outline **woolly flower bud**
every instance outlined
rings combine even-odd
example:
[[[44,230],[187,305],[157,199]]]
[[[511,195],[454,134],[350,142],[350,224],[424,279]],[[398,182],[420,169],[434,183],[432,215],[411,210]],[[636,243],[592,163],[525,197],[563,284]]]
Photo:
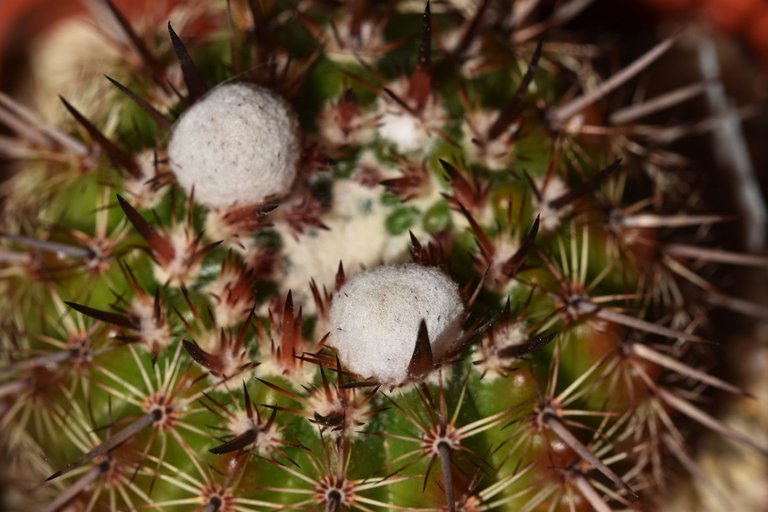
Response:
[[[365,271],[348,280],[335,295],[330,310],[331,335],[328,343],[337,349],[341,361],[347,369],[363,377],[390,384],[402,383],[408,376],[408,366],[413,354],[421,320],[425,319],[434,359],[439,360],[454,348],[461,335],[464,308],[456,283],[438,269],[412,264],[403,266],[384,266]]]
[[[287,193],[295,179],[300,152],[299,129],[295,114],[287,102],[268,89],[250,84],[235,83],[220,86],[189,108],[174,127],[168,149],[170,165],[180,184],[189,192],[194,187],[195,198],[201,203],[211,207],[229,207],[235,204],[248,205],[261,203],[268,197]]]

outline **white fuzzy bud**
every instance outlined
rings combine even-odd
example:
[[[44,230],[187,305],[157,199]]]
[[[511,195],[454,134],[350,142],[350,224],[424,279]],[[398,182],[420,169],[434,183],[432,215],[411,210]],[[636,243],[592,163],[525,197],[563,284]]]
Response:
[[[408,366],[413,354],[421,320],[425,319],[434,359],[438,361],[455,347],[461,335],[464,308],[457,284],[437,268],[411,264],[402,266],[384,266],[365,271],[349,279],[335,295],[330,310],[331,332],[328,343],[338,351],[340,360],[347,369],[365,378],[371,378],[381,383],[398,384],[407,380]]]
[[[298,160],[301,152],[298,121],[292,109],[285,100],[266,88],[250,84],[234,83],[220,86],[189,108],[182,116],[174,128],[168,148],[170,165],[180,184],[189,192],[194,188],[195,197],[201,204],[219,208],[241,205],[259,204],[269,197],[283,195],[289,191],[296,177]]]

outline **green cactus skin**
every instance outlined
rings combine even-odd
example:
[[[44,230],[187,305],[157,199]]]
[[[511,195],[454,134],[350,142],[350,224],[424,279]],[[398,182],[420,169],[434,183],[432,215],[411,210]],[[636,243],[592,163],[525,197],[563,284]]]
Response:
[[[596,72],[595,51],[550,34],[566,11],[524,13],[487,0],[472,9],[446,2],[426,7],[409,2],[236,2],[183,6],[188,32],[158,26],[138,32],[107,2],[124,36],[125,64],[109,71],[103,91],[109,106],[92,108],[73,96],[63,101],[71,119],[58,128],[40,121],[4,96],[0,112],[15,135],[1,139],[0,150],[19,161],[18,171],[3,184],[4,210],[0,251],[3,331],[0,376],[0,444],[10,510],[193,510],[224,512],[258,510],[654,510],[671,479],[667,468],[686,453],[685,432],[702,425],[764,454],[766,449],[720,423],[695,402],[705,388],[744,393],[702,370],[707,313],[721,292],[709,281],[717,264],[766,265],[762,259],[699,247],[709,241],[696,228],[720,222],[685,192],[691,171],[640,124],[642,114],[623,109],[611,96],[675,43],[667,38],[625,70],[605,78]],[[298,115],[303,136],[298,176],[289,193],[266,202],[207,210],[176,184],[165,151],[175,121],[214,86],[229,81],[258,84],[285,98]],[[368,266],[408,262],[439,266],[459,284],[468,314],[459,350],[435,360],[426,331],[414,336],[408,379],[398,386],[350,374],[326,342],[332,298],[348,277]]]

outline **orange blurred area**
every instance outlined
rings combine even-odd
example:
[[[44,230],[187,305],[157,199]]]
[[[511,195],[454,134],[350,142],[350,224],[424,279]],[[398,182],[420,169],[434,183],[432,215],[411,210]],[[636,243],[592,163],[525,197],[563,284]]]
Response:
[[[0,0],[0,48],[4,48],[15,43],[16,41],[28,38],[30,34],[43,30],[63,17],[83,11],[85,7],[80,0]],[[140,12],[157,3],[152,0],[113,0],[114,4],[123,12],[129,15]]]
[[[19,77],[23,75],[29,52],[35,42],[50,32],[58,22],[89,12],[91,19],[99,23],[100,15],[110,16],[108,4],[111,3],[131,23],[141,19],[154,25],[163,26],[176,6],[183,4],[182,0],[0,0],[0,89],[11,90],[18,85]],[[190,26],[186,27],[187,33],[195,32],[204,33],[209,28],[205,20],[198,19]],[[203,2],[208,0],[189,0],[196,2]]]
[[[768,8],[757,15],[752,22],[747,34],[750,43],[755,50],[762,57],[764,64],[768,65]]]
[[[715,27],[728,33],[736,35],[753,25],[756,20],[760,18],[762,14],[768,13],[768,0],[640,0],[641,3],[654,10],[661,16],[669,16],[679,18],[696,19],[710,23]]]
[[[702,8],[705,17],[714,25],[718,28],[727,32],[735,34],[749,26],[758,15],[763,12],[768,11],[768,2],[761,0],[706,0]]]
[[[23,39],[25,33],[35,32],[43,29],[62,17],[82,9],[79,2],[66,0],[58,2],[52,2],[48,0],[5,0],[0,2],[0,50],[14,44],[19,40]]]
[[[638,0],[663,17],[670,17],[674,19],[687,20],[693,19],[706,23],[723,32],[736,38],[745,44],[756,56],[762,63],[764,67],[768,69],[768,0]]]
[[[768,44],[763,43],[768,37],[763,29],[768,12],[768,0],[612,0],[616,1],[641,3],[663,17],[667,17],[703,20],[722,30],[734,35],[742,35],[759,52],[768,54]],[[11,44],[45,28],[61,18],[84,10],[83,0],[0,0],[0,50]],[[155,0],[112,0],[118,9],[130,17],[148,9],[157,10],[157,4],[161,3],[170,4],[174,2],[159,2]]]

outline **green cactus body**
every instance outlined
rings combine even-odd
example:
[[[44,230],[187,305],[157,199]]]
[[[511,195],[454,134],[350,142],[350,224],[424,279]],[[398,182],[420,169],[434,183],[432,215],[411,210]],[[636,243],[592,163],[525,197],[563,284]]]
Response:
[[[549,39],[542,29],[558,21],[486,3],[467,13],[445,1],[431,12],[409,2],[328,6],[321,2],[232,2],[228,13],[221,3],[183,8],[190,32],[165,38],[163,26],[137,34],[124,20],[118,24],[131,46],[129,66],[107,71],[117,87],[104,82],[109,108],[91,108],[76,97],[65,99],[71,118],[57,129],[22,112],[14,101],[3,97],[0,110],[17,123],[0,148],[24,162],[3,185],[2,297],[3,347],[0,374],[0,426],[4,469],[18,493],[9,492],[11,509],[68,510],[575,510],[654,507],[664,485],[666,458],[685,449],[680,429],[692,419],[742,443],[754,444],[710,417],[691,401],[706,385],[741,392],[698,368],[701,315],[707,311],[705,271],[719,257],[695,252],[696,234],[689,226],[716,223],[720,217],[690,215],[673,181],[678,160],[632,130],[598,118],[611,105],[607,95],[632,77],[602,79],[591,67],[591,50]],[[254,83],[285,101],[301,124],[299,153],[280,156],[298,161],[295,179],[269,197],[233,202],[224,194],[206,207],[195,199],[210,182],[174,179],[179,170],[166,151],[176,122],[215,88]],[[362,269],[409,262],[440,268],[458,284],[466,314],[456,347],[436,357],[426,328],[407,340],[407,378],[394,382],[351,373],[333,347],[332,299]],[[233,136],[214,157],[240,166]],[[673,43],[668,39],[648,53],[643,69]],[[246,164],[274,149],[268,140]],[[215,118],[222,131],[235,121]],[[201,128],[198,143],[210,138]]]

